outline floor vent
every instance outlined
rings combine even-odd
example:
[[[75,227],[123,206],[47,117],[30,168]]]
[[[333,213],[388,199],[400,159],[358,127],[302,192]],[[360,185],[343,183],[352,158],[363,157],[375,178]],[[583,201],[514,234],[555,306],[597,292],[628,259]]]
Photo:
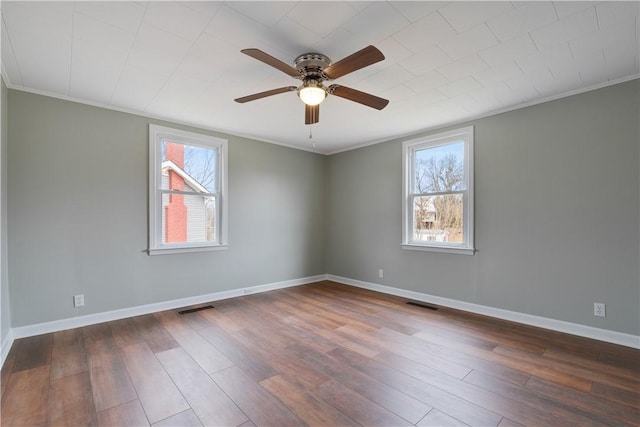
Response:
[[[203,305],[205,306],[201,306],[185,309],[179,311],[177,312],[181,315],[195,312],[214,308],[214,306],[210,305]]]
[[[427,303],[410,301],[406,304],[416,306],[429,309],[434,311],[439,309],[440,308],[436,305],[431,304]]]

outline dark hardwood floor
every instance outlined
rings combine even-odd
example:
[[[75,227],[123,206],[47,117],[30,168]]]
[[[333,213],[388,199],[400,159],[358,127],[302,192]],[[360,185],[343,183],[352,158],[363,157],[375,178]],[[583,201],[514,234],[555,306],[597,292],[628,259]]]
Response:
[[[640,351],[610,344],[443,308],[436,310],[406,304],[404,299],[329,282],[323,282],[216,302],[215,308],[181,315],[175,310],[16,340],[2,369],[1,426],[40,425],[163,426],[201,425],[220,426],[443,426],[476,425],[483,426],[640,425]]]

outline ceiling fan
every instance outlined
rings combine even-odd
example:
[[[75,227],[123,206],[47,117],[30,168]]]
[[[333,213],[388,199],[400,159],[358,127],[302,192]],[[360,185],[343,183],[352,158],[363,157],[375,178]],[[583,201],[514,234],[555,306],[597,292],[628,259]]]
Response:
[[[258,49],[253,48],[240,50],[241,52],[277,69],[292,77],[302,80],[302,84],[298,86],[287,86],[258,93],[235,99],[239,103],[243,103],[282,93],[296,91],[305,105],[305,124],[313,124],[319,122],[319,104],[330,94],[380,110],[386,107],[388,100],[354,89],[336,84],[325,87],[322,82],[335,79],[373,64],[385,59],[384,55],[376,48],[370,45],[334,63],[325,55],[318,53],[306,53],[297,57],[293,63],[293,67]]]

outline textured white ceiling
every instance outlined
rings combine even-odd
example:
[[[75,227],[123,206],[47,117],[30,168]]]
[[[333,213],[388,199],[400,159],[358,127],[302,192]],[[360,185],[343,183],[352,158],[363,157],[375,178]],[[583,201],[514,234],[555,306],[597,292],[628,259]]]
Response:
[[[314,2],[96,1],[2,1],[1,57],[3,74],[9,87],[38,92],[297,147],[329,153],[522,105],[635,77],[639,74],[639,1],[628,2],[457,2],[397,1]],[[304,106],[293,91],[241,105],[232,99],[300,82],[240,52],[242,48],[258,48],[288,63],[304,52],[321,52],[336,61],[370,44],[377,46],[387,59],[338,79],[334,82],[389,99],[390,103],[382,112],[331,95],[320,107],[320,122],[312,127],[316,149],[312,149],[308,126],[304,126]]]

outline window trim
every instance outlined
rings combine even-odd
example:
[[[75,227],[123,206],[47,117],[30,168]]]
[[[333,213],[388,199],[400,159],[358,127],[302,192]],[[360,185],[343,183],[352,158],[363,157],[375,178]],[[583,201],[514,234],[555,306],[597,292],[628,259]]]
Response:
[[[409,140],[403,142],[403,163],[402,167],[403,181],[402,224],[402,249],[426,251],[471,255],[475,254],[474,239],[474,130],[473,126],[461,128]],[[413,200],[412,183],[414,172],[413,152],[421,148],[429,148],[446,145],[461,139],[464,144],[466,190],[454,192],[463,194],[463,228],[464,240],[463,244],[440,243],[431,241],[427,243],[418,243],[412,240],[413,230],[413,209],[409,202]]]
[[[228,159],[228,141],[217,137],[171,128],[153,124],[149,124],[149,166],[148,247],[148,255],[155,255],[224,250],[228,249],[227,231],[228,227],[227,181]],[[216,220],[220,235],[215,243],[204,242],[169,244],[162,244],[162,212],[157,203],[162,199],[162,191],[159,185],[162,179],[161,170],[161,152],[160,145],[163,139],[170,139],[178,143],[218,148],[218,172],[219,186],[216,203],[219,207]]]

